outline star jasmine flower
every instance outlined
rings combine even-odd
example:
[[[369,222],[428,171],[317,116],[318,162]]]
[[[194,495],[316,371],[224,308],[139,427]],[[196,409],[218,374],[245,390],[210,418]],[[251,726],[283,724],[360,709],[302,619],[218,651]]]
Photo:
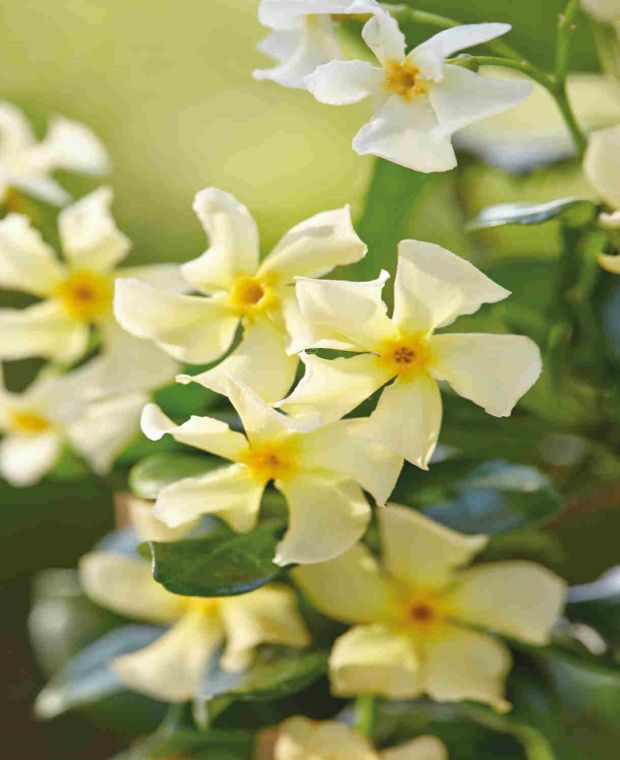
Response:
[[[443,30],[407,54],[405,39],[395,19],[385,12],[378,12],[363,28],[363,38],[380,63],[378,67],[368,62],[335,60],[320,66],[305,79],[306,86],[318,101],[332,105],[345,105],[358,102],[372,95],[375,103],[374,117],[357,133],[352,146],[358,154],[371,154],[424,173],[446,171],[455,167],[457,163],[450,136],[468,125],[509,108],[528,96],[533,90],[528,82],[494,79],[476,74],[460,66],[449,63],[448,58],[458,51],[481,44],[504,34],[510,30],[510,25],[496,23],[467,25]]]
[[[620,0],[582,0],[582,6],[583,10],[591,15],[598,20],[607,23],[615,23],[620,21]]]
[[[510,649],[487,629],[534,646],[545,645],[562,608],[565,594],[565,582],[546,569],[529,561],[505,561],[469,566],[472,560],[487,544],[487,536],[465,536],[438,524],[406,507],[391,505],[378,512],[383,560],[380,564],[362,543],[332,561],[293,569],[293,578],[321,613],[354,626],[336,641],[330,657],[330,676],[333,692],[339,696],[373,694],[392,699],[409,699],[425,694],[439,702],[471,699],[504,710],[510,708],[504,697],[505,681],[511,666]]]
[[[457,393],[479,405],[494,416],[509,416],[518,399],[534,384],[542,369],[540,351],[533,341],[524,336],[479,334],[436,334],[436,329],[452,324],[459,316],[473,314],[485,303],[497,303],[510,293],[489,279],[473,265],[437,245],[410,240],[400,242],[393,314],[390,319],[380,293],[388,276],[386,272],[372,282],[322,281],[299,277],[296,290],[305,326],[290,349],[327,348],[358,354],[333,360],[302,354],[307,373],[290,395],[276,405],[294,415],[320,413],[325,420],[339,419],[387,383],[366,428],[376,440],[425,470],[439,438],[442,410],[438,381],[447,381]]]
[[[287,332],[298,319],[293,281],[299,275],[320,277],[339,265],[350,264],[364,257],[367,249],[353,229],[349,207],[321,213],[299,224],[286,234],[267,257],[259,261],[258,229],[248,210],[231,195],[211,187],[197,194],[193,207],[209,239],[210,247],[202,256],[181,266],[181,273],[189,288],[202,295],[171,293],[131,279],[120,280],[116,285],[115,314],[120,324],[134,336],[151,340],[175,358],[184,362],[203,364],[219,361],[232,346],[239,325],[243,326],[243,338],[233,352],[216,368],[196,376],[181,376],[180,382],[197,382],[212,387],[222,387],[228,375],[235,376],[267,400],[276,401],[286,394],[293,382],[298,360],[286,353]]]
[[[142,420],[142,430],[150,440],[159,440],[166,432],[178,441],[232,461],[232,465],[218,469],[204,476],[186,478],[163,488],[157,499],[153,514],[170,527],[175,527],[206,513],[215,514],[240,533],[254,528],[265,488],[270,481],[285,497],[289,512],[288,531],[278,546],[274,561],[278,564],[317,562],[339,555],[355,543],[363,534],[370,518],[370,508],[361,488],[366,490],[380,503],[384,503],[394,488],[403,460],[383,447],[370,443],[363,435],[365,420],[343,420],[320,428],[315,421],[291,419],[273,409],[248,388],[228,378],[226,393],[239,415],[246,434],[233,431],[224,422],[206,417],[193,417],[183,425],[176,425],[153,404],[145,408]]]
[[[110,168],[105,149],[95,134],[84,125],[61,117],[53,118],[44,141],[38,141],[23,113],[14,105],[0,101],[0,203],[6,203],[12,190],[16,189],[26,194],[56,205],[63,205],[70,200],[69,194],[50,176],[53,171],[58,169],[96,175],[105,174]]]

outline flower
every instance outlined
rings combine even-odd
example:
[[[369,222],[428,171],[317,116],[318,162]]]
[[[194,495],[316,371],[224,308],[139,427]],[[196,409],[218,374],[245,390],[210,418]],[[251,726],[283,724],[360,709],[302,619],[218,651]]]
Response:
[[[620,21],[620,4],[619,0],[582,0],[582,9],[600,21],[608,23],[614,23]]]
[[[175,287],[177,267],[170,265],[155,265],[114,271],[116,266],[128,253],[130,246],[128,238],[116,228],[109,209],[113,195],[108,188],[101,188],[61,211],[59,218],[59,230],[65,261],[61,262],[25,216],[11,213],[0,222],[0,287],[19,290],[45,300],[23,309],[0,309],[0,359],[10,360],[39,356],[70,363],[83,356],[88,346],[91,324],[100,328],[105,344],[122,338],[114,320],[112,309],[114,279],[120,276],[136,276]],[[158,351],[160,361],[170,376],[171,363]],[[138,358],[133,356],[135,368],[139,366]],[[144,344],[152,358],[153,349]]]
[[[94,551],[82,558],[79,569],[81,582],[85,592],[96,603],[129,618],[170,626],[155,642],[138,651],[118,657],[111,663],[111,667],[121,680],[132,689],[166,702],[183,702],[194,697],[211,660],[225,641],[226,647],[219,664],[226,671],[240,672],[251,666],[254,650],[261,644],[276,644],[298,648],[306,647],[311,640],[298,611],[294,593],[288,588],[273,584],[245,594],[219,598],[198,598],[175,595],[167,591],[152,578],[149,562],[137,557],[117,554],[107,551]]]
[[[512,335],[464,334],[434,334],[435,329],[450,325],[457,317],[474,313],[485,303],[496,303],[510,294],[469,263],[435,244],[406,240],[400,243],[395,289],[395,308],[390,320],[380,294],[388,273],[371,282],[320,281],[300,277],[296,289],[305,326],[290,349],[331,348],[360,354],[331,360],[302,354],[307,373],[289,397],[278,404],[290,414],[321,413],[326,420],[339,419],[392,379],[393,383],[384,389],[367,428],[378,440],[418,467],[426,468],[438,440],[442,413],[438,381],[447,381],[457,393],[479,405],[494,416],[508,416],[519,398],[531,387],[541,372],[541,357],[537,346],[527,337]]]
[[[441,741],[431,736],[424,736],[400,746],[376,752],[367,739],[348,726],[334,721],[317,722],[297,715],[285,721],[279,729],[272,760],[447,760],[447,750]]]
[[[352,228],[349,207],[321,213],[299,224],[286,234],[266,259],[259,263],[258,230],[247,209],[230,194],[211,188],[197,193],[194,209],[209,237],[210,247],[203,255],[181,266],[182,275],[191,288],[209,296],[168,293],[135,280],[121,280],[116,284],[115,313],[120,324],[133,335],[152,340],[178,360],[193,363],[209,363],[219,360],[231,348],[239,323],[244,327],[243,339],[237,348],[215,369],[193,377],[182,376],[181,380],[222,387],[225,376],[234,375],[268,401],[276,401],[284,396],[293,382],[298,360],[285,353],[286,333],[297,317],[293,280],[297,275],[322,276],[337,266],[357,261],[365,255],[366,247]]]
[[[528,561],[506,561],[467,566],[487,543],[487,536],[465,536],[434,522],[411,509],[393,504],[378,512],[383,559],[381,566],[366,547],[359,544],[334,560],[292,570],[295,581],[320,611],[333,618],[355,626],[336,641],[330,657],[330,677],[333,691],[340,696],[374,694],[393,699],[406,699],[426,694],[438,701],[476,700],[505,710],[504,684],[512,662],[507,646],[484,629],[536,646],[545,645],[564,602],[565,583],[547,569]]]
[[[6,202],[11,190],[17,189],[27,194],[56,205],[64,205],[71,197],[49,174],[53,171],[59,169],[97,175],[106,173],[110,167],[105,149],[95,134],[82,124],[59,117],[53,119],[45,139],[38,142],[28,122],[21,111],[15,106],[6,102],[0,102],[0,203]]]
[[[270,79],[286,87],[305,89],[304,78],[311,73],[320,65],[340,56],[340,49],[335,30],[335,23],[342,16],[360,16],[364,18],[378,11],[378,3],[374,0],[262,0],[259,6],[259,19],[262,24],[273,29],[272,34],[259,44],[259,50],[277,61],[275,68],[253,71],[253,77],[258,80]]]
[[[233,461],[233,465],[215,470],[203,476],[186,478],[164,488],[159,494],[154,511],[155,516],[172,528],[208,512],[217,515],[238,532],[248,531],[255,525],[265,487],[271,480],[286,499],[289,511],[289,529],[278,547],[274,561],[278,564],[317,562],[337,556],[355,543],[364,534],[371,512],[361,487],[382,504],[394,488],[403,461],[383,448],[369,442],[361,435],[365,420],[347,420],[317,428],[317,422],[297,421],[279,413],[259,398],[252,390],[229,378],[226,393],[241,418],[245,434],[231,430],[224,422],[206,417],[194,417],[178,427],[154,405],[146,406],[142,420],[142,431],[153,441],[168,433],[177,441]]]
[[[468,125],[511,107],[529,95],[532,87],[527,82],[499,80],[478,75],[460,66],[447,63],[446,59],[457,51],[489,41],[510,31],[508,24],[479,24],[460,26],[442,31],[407,54],[405,40],[396,20],[385,12],[379,12],[363,28],[363,38],[380,62],[380,68],[364,61],[332,61],[319,67],[305,79],[306,87],[320,102],[332,105],[345,105],[358,102],[372,94],[375,100],[375,114],[353,139],[353,148],[359,155],[372,154],[420,172],[437,172],[450,170],[457,165],[451,142],[452,134]]]

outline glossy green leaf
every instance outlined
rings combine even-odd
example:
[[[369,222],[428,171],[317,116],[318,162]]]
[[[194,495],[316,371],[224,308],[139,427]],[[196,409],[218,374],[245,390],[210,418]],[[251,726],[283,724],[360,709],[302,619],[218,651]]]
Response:
[[[129,484],[132,491],[138,497],[148,499],[156,499],[161,490],[168,485],[184,478],[204,475],[223,464],[222,460],[208,456],[195,456],[177,453],[163,453],[152,455],[143,460],[132,469],[129,476]]]
[[[517,203],[507,203],[486,208],[475,218],[468,223],[468,229],[473,231],[510,225],[537,225],[553,220],[559,220],[571,226],[579,226],[587,224],[594,218],[597,208],[593,202],[582,198],[570,198],[539,204]]]
[[[280,568],[273,563],[275,551],[286,523],[278,519],[263,520],[254,530],[247,533],[238,534],[223,525],[202,538],[172,542],[151,542],[154,578],[172,592],[184,595],[208,597],[240,594],[257,588],[269,582],[279,574]]]
[[[169,760],[173,757],[186,757],[192,760],[251,760],[254,739],[252,735],[243,731],[211,730],[207,732],[194,731],[188,728],[182,728],[174,731],[160,731],[154,734],[135,748],[114,757],[113,760]]]

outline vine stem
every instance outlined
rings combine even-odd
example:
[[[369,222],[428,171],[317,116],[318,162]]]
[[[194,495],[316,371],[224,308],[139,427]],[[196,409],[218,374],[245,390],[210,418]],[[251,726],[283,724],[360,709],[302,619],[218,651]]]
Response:
[[[355,725],[357,732],[371,739],[375,716],[375,709],[376,701],[374,696],[370,695],[358,696],[355,702]]]

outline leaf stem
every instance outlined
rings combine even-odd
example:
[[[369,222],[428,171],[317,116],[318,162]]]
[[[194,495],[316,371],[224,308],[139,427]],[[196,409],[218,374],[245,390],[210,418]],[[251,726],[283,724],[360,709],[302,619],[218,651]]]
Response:
[[[376,701],[374,696],[370,695],[358,696],[355,702],[355,725],[357,732],[371,739],[375,717],[375,707]]]
[[[580,0],[568,0],[565,11],[559,17],[558,24],[556,50],[555,79],[558,90],[564,89],[568,72],[570,50],[573,31],[574,33],[576,16],[579,9]]]

